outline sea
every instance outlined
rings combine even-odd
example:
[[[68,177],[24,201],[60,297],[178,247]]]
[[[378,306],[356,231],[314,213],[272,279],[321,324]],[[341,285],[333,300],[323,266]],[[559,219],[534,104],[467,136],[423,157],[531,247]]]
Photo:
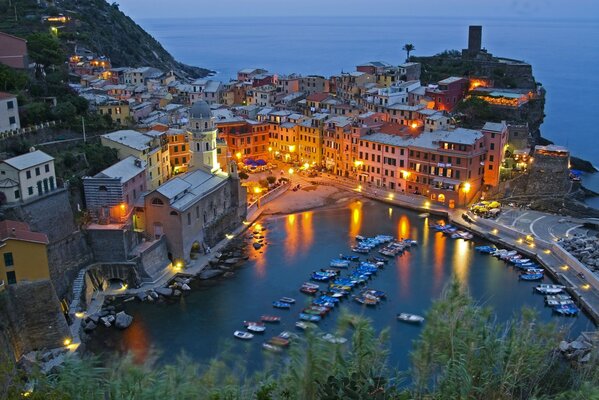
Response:
[[[535,77],[547,90],[545,120],[541,128],[544,137],[571,150],[571,154],[590,161],[599,167],[599,126],[594,117],[599,101],[595,96],[599,83],[597,68],[599,55],[599,19],[590,17],[586,19],[484,18],[400,17],[357,17],[263,17],[165,18],[139,19],[139,23],[179,60],[185,63],[217,71],[215,78],[224,81],[234,78],[238,70],[249,67],[261,67],[280,74],[292,73],[330,75],[354,70],[356,64],[377,60],[398,64],[405,60],[404,44],[411,43],[416,47],[412,55],[431,55],[450,49],[461,49],[467,47],[468,25],[483,25],[483,46],[493,55],[523,60],[532,64]],[[584,186],[599,192],[599,173],[583,175]],[[599,197],[588,200],[589,205],[599,208]]]

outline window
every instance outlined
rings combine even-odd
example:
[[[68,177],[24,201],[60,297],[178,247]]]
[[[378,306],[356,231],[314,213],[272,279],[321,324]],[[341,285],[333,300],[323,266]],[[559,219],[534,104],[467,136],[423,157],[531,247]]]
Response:
[[[20,197],[20,192],[19,190],[15,190],[14,195],[15,199],[19,199]]]
[[[36,176],[39,176],[41,172],[40,173],[40,169],[41,168],[37,167],[36,166],[35,171]]]
[[[27,171],[26,172],[26,178],[29,179],[31,178],[31,171],[29,170]]]
[[[494,161],[494,156],[493,155],[489,155],[489,161],[492,162]]]
[[[50,172],[50,168],[49,164],[47,164],[44,166],[45,170],[46,173]]]
[[[494,142],[493,144],[492,142],[490,145],[490,150],[494,150],[495,146]]]
[[[14,261],[12,252],[6,252],[8,253],[4,253],[4,261],[5,267],[10,267],[14,266]]]
[[[9,117],[9,124],[16,124],[16,118],[14,116],[10,116],[12,117]]]
[[[494,165],[490,164],[487,166],[489,167],[488,170],[493,170],[493,166]]]
[[[34,193],[34,191],[33,186],[29,186],[31,187],[28,187],[28,195],[33,195]]]
[[[16,276],[15,271],[9,271],[6,273],[7,277],[7,282],[10,286],[10,284],[15,284],[16,282]]]
[[[14,103],[11,99],[11,101],[8,101],[7,104],[7,109],[9,109],[9,110],[14,108]]]
[[[164,203],[161,199],[157,198],[154,198],[151,203],[153,205],[157,205],[161,206],[165,204]]]
[[[171,211],[170,214],[172,216],[176,216],[179,214],[175,211]]]
[[[191,214],[189,211],[187,214],[187,221],[188,225],[191,225]]]

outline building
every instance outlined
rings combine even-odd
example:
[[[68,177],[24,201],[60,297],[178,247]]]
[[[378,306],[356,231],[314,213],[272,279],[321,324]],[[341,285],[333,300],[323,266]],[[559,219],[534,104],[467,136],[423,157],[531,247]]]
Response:
[[[221,112],[214,122],[218,130],[218,137],[226,142],[228,152],[237,162],[241,162],[249,158],[256,160],[268,160],[270,156],[269,153],[269,124],[265,122],[256,121],[234,116],[232,114],[225,118]],[[215,112],[222,111],[217,109]]]
[[[261,107],[270,107],[274,106],[277,101],[277,88],[272,85],[263,85],[265,86],[254,87],[251,91],[252,95],[249,100],[250,100],[249,104],[254,105]]]
[[[0,133],[7,131],[17,130],[21,128],[20,124],[19,113],[18,101],[16,96],[8,93],[0,92]]]
[[[280,76],[277,83],[277,89],[286,96],[293,93],[300,92],[300,85],[301,77],[296,75],[289,75],[287,76]]]
[[[135,202],[147,189],[146,172],[146,162],[132,156],[129,156],[92,177],[83,177],[83,183],[86,207],[99,223],[123,223],[127,221],[134,208]]]
[[[301,77],[299,83],[300,87],[299,88],[300,91],[306,93],[306,95],[310,95],[316,93],[330,92],[330,87],[328,79],[322,76],[314,75],[308,75],[310,76]]]
[[[182,129],[177,129],[171,128],[166,131],[168,141],[169,157],[173,175],[179,174],[187,171],[191,156],[191,152],[189,146],[189,136],[188,132]]]
[[[4,203],[12,203],[26,201],[38,196],[54,191],[57,187],[54,165],[54,158],[41,151],[38,150],[5,160],[0,163],[0,194],[2,192]]]
[[[191,160],[189,166],[189,170],[202,169],[211,172],[217,172],[220,168],[217,157],[217,150],[216,141],[218,134],[217,128],[215,126],[215,119],[210,108],[209,104],[204,101],[197,101],[191,108],[189,114],[188,132]]]
[[[313,166],[321,166],[323,162],[323,150],[322,150],[324,126],[324,122],[327,116],[323,114],[316,114],[311,118],[307,119],[299,123],[297,138],[298,147],[297,150],[298,161],[303,165],[307,164]]]
[[[505,122],[498,123],[486,122],[483,128],[482,132],[485,138],[485,147],[487,151],[485,163],[484,181],[485,185],[495,187],[499,185],[500,179],[500,169],[504,160],[506,147],[508,143],[508,129]]]
[[[245,217],[246,204],[245,189],[241,187],[235,164],[232,162],[232,172],[230,176],[220,171],[214,174],[200,168],[177,176],[145,196],[144,200],[143,223],[148,238],[155,239],[165,236],[170,259],[178,266],[196,257],[194,253],[202,253],[223,238],[225,234],[232,232]]]
[[[155,131],[151,131],[144,133],[131,130],[119,130],[101,136],[101,142],[103,146],[109,147],[117,150],[117,154],[120,160],[132,156],[143,161],[146,166],[146,178],[148,191],[156,188],[168,180],[171,175],[171,169],[168,145],[168,139],[165,132]]]
[[[469,88],[469,80],[461,77],[449,77],[438,82],[437,85],[430,85],[426,90],[426,95],[430,97],[434,103],[434,108],[437,110],[452,111],[459,101],[463,99]]]
[[[29,62],[27,48],[27,41],[24,39],[1,32],[0,33],[0,63],[16,69],[24,69],[28,68]]]
[[[237,76],[237,80],[241,82],[252,82],[253,78],[257,75],[262,74],[266,74],[268,71],[264,69],[258,68],[247,68],[239,71],[238,70]]]
[[[0,261],[3,265],[0,274],[0,280],[5,282],[9,285],[16,284],[23,281],[29,281],[46,280],[50,279],[50,275],[47,252],[48,238],[45,233],[32,232],[27,223],[9,220],[0,221],[0,253],[2,254]]]
[[[391,64],[381,61],[373,61],[356,66],[356,71],[366,73],[372,75],[376,75],[383,74],[387,69],[393,68]]]
[[[359,140],[359,150],[358,157],[355,164],[358,169],[358,181],[373,184],[379,187],[387,188],[393,191],[406,192],[406,184],[408,161],[408,149],[409,137],[386,133],[382,132],[365,135]]]
[[[420,80],[421,72],[421,64],[416,62],[407,62],[399,66],[399,71],[400,79],[404,81]]]
[[[117,101],[109,101],[103,104],[97,105],[97,110],[100,115],[108,115],[115,124],[120,125],[128,125],[131,120],[131,116],[129,102],[124,101],[115,100]]]

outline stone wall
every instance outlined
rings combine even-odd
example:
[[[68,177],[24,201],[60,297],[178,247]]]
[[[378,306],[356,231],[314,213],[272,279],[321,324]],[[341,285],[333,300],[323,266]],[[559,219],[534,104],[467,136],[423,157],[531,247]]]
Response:
[[[163,235],[161,238],[153,243],[147,248],[146,247],[136,259],[140,275],[143,279],[152,281],[170,264],[170,260],[168,258],[168,250],[166,244],[166,240]]]
[[[237,208],[230,208],[228,212],[215,221],[204,229],[204,241],[208,246],[212,247],[220,241],[225,238],[225,235],[234,231],[238,227],[245,217],[245,213],[241,218]]]
[[[142,236],[135,232],[127,229],[88,229],[86,232],[89,244],[93,253],[95,262],[122,262],[128,260],[132,248],[140,242]]]
[[[70,337],[70,332],[52,283],[47,281],[25,282],[9,286],[1,296],[0,305],[0,314],[2,314],[0,329],[4,338],[4,342],[9,344],[15,359],[19,359],[23,354],[36,350],[47,349],[62,347],[64,339]]]
[[[50,242],[47,249],[51,280],[59,297],[63,298],[68,296],[68,288],[80,269],[92,260],[92,253],[83,235],[76,226],[69,200],[68,191],[64,189],[59,189],[46,195],[31,200],[25,203],[4,208],[4,218],[27,222],[30,226],[31,230],[47,234]]]

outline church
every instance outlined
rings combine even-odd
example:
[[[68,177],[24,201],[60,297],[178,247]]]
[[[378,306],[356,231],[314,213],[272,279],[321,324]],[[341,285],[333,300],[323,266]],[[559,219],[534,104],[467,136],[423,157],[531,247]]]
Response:
[[[236,164],[232,163],[229,167],[229,173],[224,172],[217,160],[217,131],[210,107],[204,100],[193,104],[190,110],[187,131],[191,153],[191,158],[187,172],[176,176],[143,197],[143,224],[146,236],[150,240],[158,239],[164,235],[166,240],[169,258],[176,263],[189,261],[223,239],[227,233],[232,232],[246,217],[246,190],[241,186]]]

